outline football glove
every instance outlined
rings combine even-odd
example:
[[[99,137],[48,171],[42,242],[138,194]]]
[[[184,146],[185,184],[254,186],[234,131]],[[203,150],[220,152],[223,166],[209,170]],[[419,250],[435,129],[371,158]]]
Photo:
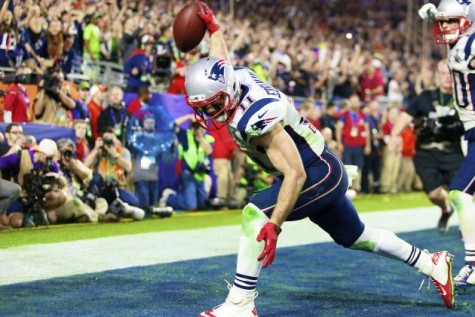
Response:
[[[220,29],[220,25],[217,22],[213,12],[202,0],[197,1],[201,8],[201,12],[197,12],[198,15],[201,19],[205,23],[209,33],[211,37],[211,35]]]
[[[434,4],[430,3],[426,3],[420,8],[418,12],[419,16],[423,19],[426,19],[433,20],[437,12],[438,12],[437,9]]]
[[[276,247],[278,236],[282,230],[275,223],[267,222],[261,230],[256,240],[260,243],[263,239],[265,241],[265,245],[264,249],[258,258],[258,262],[265,258],[263,264],[263,268],[265,268],[272,263],[275,257]]]

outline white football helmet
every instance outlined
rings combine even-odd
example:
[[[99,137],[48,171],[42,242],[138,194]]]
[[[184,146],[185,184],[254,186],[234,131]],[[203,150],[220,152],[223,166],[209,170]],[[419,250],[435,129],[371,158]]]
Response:
[[[461,37],[468,34],[473,31],[472,22],[467,16],[465,7],[455,0],[442,0],[439,4],[434,19],[434,36],[437,43],[442,44],[451,44],[456,42]]]
[[[192,107],[195,112],[195,119],[203,128],[208,129],[212,127],[219,128],[225,125],[232,119],[239,101],[240,91],[240,86],[233,68],[227,60],[216,57],[206,57],[199,60],[190,67],[185,78],[186,99],[188,104]]]

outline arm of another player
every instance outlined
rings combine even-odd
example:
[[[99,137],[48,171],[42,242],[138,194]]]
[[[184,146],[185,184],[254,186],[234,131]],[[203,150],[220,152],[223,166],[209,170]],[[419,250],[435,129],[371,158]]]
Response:
[[[198,12],[198,15],[203,21],[206,24],[211,40],[209,56],[219,57],[223,58],[227,60],[231,63],[232,62],[224,39],[223,32],[214,15],[213,11],[201,0],[199,0],[197,3],[201,6],[202,12]]]

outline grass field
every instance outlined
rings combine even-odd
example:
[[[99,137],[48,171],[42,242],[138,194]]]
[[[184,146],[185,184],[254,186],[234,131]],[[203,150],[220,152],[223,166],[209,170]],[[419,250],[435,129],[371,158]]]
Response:
[[[259,283],[259,295],[256,302],[260,317],[328,317],[441,316],[462,317],[475,315],[474,299],[475,292],[462,292],[457,297],[457,307],[452,310],[446,309],[434,286],[417,290],[423,277],[403,264],[363,252],[346,250],[330,242],[278,249],[276,262],[270,268],[263,271]],[[229,255],[164,264],[134,267],[97,273],[78,275],[4,286],[0,286],[0,297],[4,299],[0,315],[5,316],[146,316],[157,317],[178,316],[182,317],[197,316],[200,311],[210,308],[222,302],[227,292],[225,280],[232,281],[235,264],[235,255]],[[409,241],[432,248],[439,247],[453,249],[457,259],[461,259],[462,250],[459,244],[454,249],[454,242],[458,240],[456,229],[441,237],[432,229],[400,235]]]
[[[239,224],[240,222],[240,210],[225,210],[227,211],[199,212],[191,212],[175,214],[172,218],[159,219],[157,218],[146,219],[138,222],[133,222],[127,221],[118,223],[84,224],[74,224],[32,228],[28,228],[16,230],[0,231],[0,249],[10,248],[10,247],[40,243],[52,243],[64,241],[74,241],[79,240],[130,234],[192,229]],[[423,192],[395,195],[376,195],[358,196],[354,202],[359,212],[369,212],[385,210],[394,210],[430,206],[430,203]]]
[[[0,297],[3,298],[0,316],[151,316],[158,317],[177,316],[182,317],[193,316],[222,302],[227,292],[224,279],[232,282],[236,260],[234,242],[227,249],[226,255],[200,256],[207,249],[213,250],[218,246],[239,239],[236,234],[240,220],[240,210],[180,213],[166,219],[152,218],[137,222],[124,222],[109,224],[89,224],[42,227],[0,232],[0,269],[3,273],[31,275],[30,271],[51,269],[51,276],[34,279],[26,279],[21,283],[14,277],[0,288]],[[300,242],[305,234],[314,235],[314,228],[295,223],[286,226],[274,265],[263,271],[259,280],[259,295],[256,302],[260,317],[314,317],[449,316],[475,316],[475,290],[458,292],[456,309],[447,310],[434,287],[418,289],[422,276],[404,264],[363,252],[346,250],[332,243],[305,243],[297,245],[285,244],[292,237]],[[363,217],[389,220],[390,214],[403,224],[418,216],[409,209],[402,218],[399,210],[431,206],[423,193],[396,195],[358,196],[355,203]],[[188,256],[178,260],[150,265],[131,264],[119,269],[90,270],[82,274],[64,274],[59,272],[63,266],[86,267],[94,263],[87,258],[107,259],[107,247],[100,252],[90,248],[78,249],[87,242],[97,244],[107,236],[108,248],[119,249],[126,261],[132,253],[163,258],[166,250],[186,252]],[[454,270],[458,271],[463,263],[463,248],[456,228],[452,228],[446,235],[440,235],[433,229],[402,233],[402,237],[411,243],[429,249],[448,249],[455,255]],[[141,250],[147,236],[141,233],[151,233],[151,250]],[[27,250],[45,259],[33,259],[26,254],[18,254]],[[195,240],[183,237],[184,233],[195,234]],[[134,240],[132,245],[121,245],[126,240]],[[207,244],[200,241],[204,235],[208,235]],[[75,253],[79,254],[75,259],[68,256]],[[385,209],[385,213],[369,213]],[[138,249],[136,253],[130,252],[130,248]],[[15,263],[11,257],[19,256]],[[9,264],[19,267],[9,269]]]

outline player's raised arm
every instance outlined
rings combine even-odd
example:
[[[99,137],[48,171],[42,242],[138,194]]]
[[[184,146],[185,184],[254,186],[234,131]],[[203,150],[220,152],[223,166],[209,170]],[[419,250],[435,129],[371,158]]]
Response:
[[[209,55],[211,56],[223,58],[227,60],[231,63],[232,62],[224,39],[223,32],[215,17],[213,11],[201,0],[197,2],[201,6],[202,12],[197,13],[199,17],[203,20],[207,27],[211,40],[210,50]]]

